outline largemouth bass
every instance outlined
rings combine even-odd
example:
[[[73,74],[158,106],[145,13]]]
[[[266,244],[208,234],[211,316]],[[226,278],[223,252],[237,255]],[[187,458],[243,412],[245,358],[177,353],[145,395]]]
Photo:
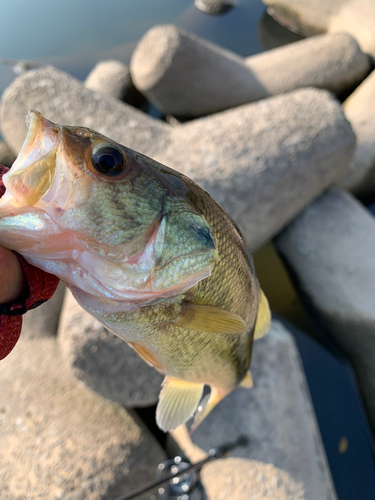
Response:
[[[59,277],[70,289],[81,306],[94,316],[107,328],[125,340],[143,359],[165,375],[156,412],[157,425],[165,431],[173,429],[187,421],[195,414],[195,426],[199,424],[215,405],[238,385],[251,386],[251,377],[249,371],[253,338],[261,336],[268,330],[270,318],[268,304],[258,285],[251,256],[241,233],[232,220],[207,192],[185,176],[88,128],[57,125],[47,120],[39,112],[30,111],[27,118],[29,130],[23,146],[12,168],[3,178],[6,192],[0,202],[0,244],[23,255],[28,262]],[[212,392],[201,401],[205,384],[209,386]]]

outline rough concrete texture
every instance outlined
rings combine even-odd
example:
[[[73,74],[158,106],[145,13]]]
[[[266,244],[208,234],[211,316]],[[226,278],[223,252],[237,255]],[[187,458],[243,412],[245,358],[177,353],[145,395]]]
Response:
[[[204,466],[201,473],[201,478],[208,500],[307,500],[304,494],[304,490],[301,484],[296,483],[290,475],[271,464],[267,464],[257,461],[238,458],[228,458],[212,462]]]
[[[43,337],[54,336],[57,334],[58,325],[65,292],[65,286],[61,283],[59,283],[58,287],[53,297],[44,304],[26,313],[23,317],[22,336],[31,339],[35,339]]]
[[[195,6],[200,10],[206,13],[214,15],[219,15],[224,13],[230,10],[237,5],[233,0],[194,0]]]
[[[301,484],[306,494],[306,500],[336,499],[322,443],[299,355],[292,336],[280,323],[274,321],[268,334],[254,344],[251,370],[254,382],[253,390],[238,388],[219,404],[191,436],[193,443],[205,451],[235,440],[244,435],[250,440],[245,447],[238,447],[232,452],[233,456],[272,464],[286,473],[297,483]],[[189,451],[188,434],[172,431],[171,435],[183,449]]]
[[[375,433],[375,366],[374,362],[375,356],[375,219],[367,210],[348,193],[338,190],[331,190],[317,200],[291,223],[276,239],[277,248],[291,272],[291,277],[299,290],[301,298],[308,310],[324,331],[345,354],[354,368],[372,428]]]
[[[358,42],[363,52],[367,53],[375,58],[375,32],[374,28],[375,18],[375,3],[371,0],[262,0],[269,8],[269,12],[277,21],[286,26],[293,31],[309,36],[324,32],[346,32],[351,34]]]
[[[124,63],[116,60],[107,60],[97,63],[96,65],[86,78],[85,85],[88,89],[105,94],[138,107],[146,100],[133,85],[129,69]]]
[[[16,156],[6,143],[2,141],[0,141],[0,164],[8,167],[12,167],[11,166],[15,160]]]
[[[364,199],[375,196],[375,70],[365,80],[350,96],[344,103],[343,107],[346,117],[350,122],[357,137],[357,148],[355,154],[347,172],[338,182],[338,187],[350,190],[357,196]]]
[[[0,433],[1,437],[0,456],[0,498],[8,500],[98,500],[113,500],[152,480],[158,463],[165,460],[165,454],[152,436],[139,425],[121,406],[107,401],[76,382],[61,362],[55,339],[47,338],[34,341],[21,339],[14,350],[0,365]]]
[[[122,404],[128,408],[150,406],[157,402],[163,376],[145,362],[121,339],[105,329],[99,322],[80,307],[71,294],[67,292],[59,326],[59,339],[62,351],[77,378],[83,381],[86,385],[106,398]]]
[[[370,70],[370,62],[368,57],[362,53],[356,41],[349,35],[344,33],[319,36],[291,44],[246,59],[170,25],[154,27],[147,32],[138,44],[133,54],[130,67],[133,80],[138,89],[145,93],[152,102],[165,113],[180,116],[201,116],[303,87],[313,86],[329,90],[337,94],[360,82]]]
[[[1,130],[9,145],[17,152],[21,146],[26,133],[24,125],[26,110],[32,108],[39,110],[49,119],[58,123],[88,126],[185,174],[203,186],[231,215],[241,227],[253,251],[275,234],[297,213],[345,172],[355,149],[355,136],[337,101],[325,91],[314,89],[304,89],[240,107],[174,127],[156,120],[116,100],[88,90],[77,80],[53,68],[44,68],[21,76],[4,92],[0,108]]]

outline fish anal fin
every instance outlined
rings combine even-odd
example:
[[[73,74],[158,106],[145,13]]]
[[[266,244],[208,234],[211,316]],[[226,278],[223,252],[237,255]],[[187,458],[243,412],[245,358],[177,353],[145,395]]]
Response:
[[[270,327],[271,319],[271,314],[267,298],[265,296],[262,290],[259,287],[258,311],[257,318],[255,326],[254,335],[254,339],[258,339],[264,336],[268,331]]]
[[[168,376],[165,376],[156,411],[156,422],[159,428],[165,432],[177,428],[191,418],[196,410],[203,394],[204,384],[199,384],[188,382]]]
[[[250,371],[247,371],[246,375],[245,376],[239,385],[240,387],[249,389],[253,388],[253,379]]]
[[[215,407],[228,393],[221,391],[215,387],[211,387],[211,393],[204,397],[196,412],[193,423],[190,430],[190,436],[207,416]]]
[[[139,345],[134,343],[130,343],[131,346],[138,355],[147,363],[155,368],[160,372],[164,372],[163,366],[159,363],[153,355],[145,348]]]
[[[204,331],[211,333],[218,333],[225,334],[246,332],[247,328],[245,322],[236,314],[217,307],[205,305],[185,303],[182,308],[183,312],[182,316],[172,324],[189,329]]]

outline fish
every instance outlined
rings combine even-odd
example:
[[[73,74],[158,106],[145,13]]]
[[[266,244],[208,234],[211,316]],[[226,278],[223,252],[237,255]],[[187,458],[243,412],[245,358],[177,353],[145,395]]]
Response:
[[[57,276],[67,285],[80,305],[112,332],[127,342],[141,358],[165,376],[156,409],[156,423],[164,431],[172,430],[194,418],[192,429],[196,428],[218,403],[238,386],[252,387],[252,378],[249,370],[253,341],[266,333],[270,324],[270,312],[267,300],[258,283],[252,258],[244,237],[235,223],[207,191],[184,175],[106,137],[86,127],[57,125],[43,117],[41,113],[31,110],[27,116],[28,133],[20,152],[11,169],[2,177],[6,191],[0,202],[0,245],[18,252],[31,264]]]

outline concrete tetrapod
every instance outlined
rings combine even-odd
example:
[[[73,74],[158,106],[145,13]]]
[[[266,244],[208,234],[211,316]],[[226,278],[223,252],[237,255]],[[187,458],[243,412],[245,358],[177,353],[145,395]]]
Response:
[[[130,74],[129,68],[122,62],[115,60],[105,60],[97,63],[85,80],[85,85],[88,89],[105,94],[128,103],[139,108],[145,101],[145,99],[134,86]]]
[[[296,482],[305,493],[305,500],[332,500],[336,498],[332,481],[299,354],[292,336],[280,322],[273,321],[269,332],[261,339],[254,342],[251,369],[254,385],[252,389],[238,388],[220,403],[214,409],[194,432],[190,438],[184,427],[171,432],[172,437],[192,461],[197,459],[197,447],[207,452],[211,449],[236,440],[241,436],[248,437],[248,445],[234,449],[230,456],[242,458],[249,464],[254,460],[273,465],[289,477],[289,482],[298,499]],[[238,476],[234,477],[233,486],[242,491],[247,486],[249,492],[254,487],[252,475],[244,475],[242,485],[238,480]],[[213,466],[219,474],[221,467],[224,473],[227,462],[221,460]],[[206,475],[206,482],[216,481],[212,474]],[[209,491],[217,491],[214,484],[209,485]],[[253,498],[240,496],[238,498]]]
[[[374,29],[375,17],[375,3],[371,0],[262,0],[269,8],[269,12],[277,21],[286,26],[293,31],[309,36],[319,33],[330,32],[343,32],[350,33],[358,42],[363,52],[370,54],[374,59],[375,55],[375,33]]]
[[[375,193],[375,71],[373,71],[364,81],[349,97],[343,104],[343,109],[355,132],[358,142],[355,154],[347,172],[338,182],[338,187],[350,190],[358,197],[365,199],[374,199]]]
[[[157,465],[166,458],[164,452],[151,434],[118,404],[112,403],[93,393],[76,381],[61,359],[56,339],[48,338],[33,340],[21,338],[12,353],[0,363],[0,412],[1,434],[0,459],[0,498],[10,500],[62,499],[67,500],[114,500],[140,486],[153,480]]]
[[[370,62],[368,57],[362,53],[356,41],[346,33],[319,36],[298,42],[244,59],[238,55],[181,30],[172,25],[154,27],[146,33],[137,46],[132,56],[130,67],[132,78],[138,89],[143,93],[162,111],[175,116],[194,117],[205,115],[303,87],[312,86],[326,89],[338,94],[360,82],[370,70]]]
[[[375,354],[375,219],[368,210],[349,194],[343,191],[334,189],[320,197],[295,219],[276,239],[276,246],[290,271],[290,275],[300,293],[301,299],[314,320],[341,350],[353,366],[373,431],[375,432],[375,366],[374,362]]]
[[[325,189],[335,183],[347,169],[355,148],[355,136],[338,103],[328,92],[315,89],[303,89],[196,120],[177,127],[172,127],[114,99],[91,91],[75,79],[53,68],[49,67],[23,74],[4,92],[0,107],[1,130],[9,145],[17,152],[20,148],[26,133],[24,122],[27,110],[31,108],[39,110],[48,118],[57,123],[88,126],[185,174],[200,184],[216,198],[240,226],[253,252],[267,241],[300,211]]]

